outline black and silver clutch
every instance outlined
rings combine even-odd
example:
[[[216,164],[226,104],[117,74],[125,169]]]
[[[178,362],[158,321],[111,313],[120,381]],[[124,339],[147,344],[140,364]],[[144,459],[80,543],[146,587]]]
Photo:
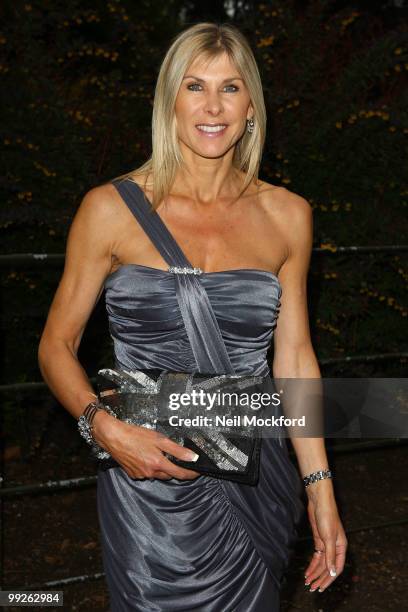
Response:
[[[226,375],[164,371],[156,369],[131,371],[110,368],[99,370],[97,380],[98,399],[112,415],[121,420],[135,425],[157,430],[181,445],[194,451],[200,456],[196,463],[183,461],[165,453],[168,458],[176,464],[209,476],[255,485],[258,480],[261,446],[261,437],[253,418],[245,419],[246,415],[253,417],[253,411],[241,405],[242,394],[249,398],[252,393],[263,392],[270,376]],[[118,466],[117,462],[103,449],[96,446],[93,450],[103,470]],[[259,418],[262,409],[256,411]],[[175,408],[177,396],[180,400]]]

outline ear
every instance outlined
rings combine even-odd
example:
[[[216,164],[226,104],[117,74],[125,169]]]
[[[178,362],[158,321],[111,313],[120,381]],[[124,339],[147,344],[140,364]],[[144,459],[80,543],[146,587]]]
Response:
[[[252,105],[251,102],[248,108],[247,115],[247,120],[253,118],[254,114],[254,110]]]

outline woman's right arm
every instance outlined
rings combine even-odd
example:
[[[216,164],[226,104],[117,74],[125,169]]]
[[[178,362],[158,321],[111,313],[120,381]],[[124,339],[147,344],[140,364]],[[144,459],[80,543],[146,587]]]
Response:
[[[38,362],[42,376],[53,394],[72,416],[78,420],[87,405],[97,397],[84,369],[78,359],[78,350],[88,320],[103,291],[104,281],[111,269],[112,255],[115,250],[115,238],[118,234],[118,223],[117,206],[111,190],[115,188],[110,185],[102,185],[91,190],[86,194],[74,218],[68,235],[64,271],[52,302],[38,348]],[[93,422],[95,440],[118,461],[132,478],[171,478],[188,479],[195,478],[199,473],[177,466],[166,458],[161,451],[166,451],[181,459],[191,460],[191,452],[155,431],[121,422],[103,411],[97,411]]]

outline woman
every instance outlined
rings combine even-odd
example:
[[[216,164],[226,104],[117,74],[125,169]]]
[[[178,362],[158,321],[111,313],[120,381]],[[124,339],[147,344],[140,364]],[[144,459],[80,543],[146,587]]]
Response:
[[[306,282],[312,243],[312,215],[310,205],[300,196],[257,179],[265,132],[266,117],[260,78],[254,57],[243,35],[233,26],[201,23],[187,29],[175,39],[164,59],[157,82],[153,113],[153,155],[139,170],[123,177],[134,203],[148,198],[192,265],[204,270],[200,278],[211,302],[232,363],[237,373],[268,374],[266,352],[274,334],[273,376],[280,378],[320,378],[320,373],[310,339],[307,310]],[[122,422],[99,409],[93,421],[95,441],[109,452],[120,466],[98,473],[98,506],[105,569],[113,610],[225,611],[260,612],[279,610],[279,591],[302,512],[300,478],[285,449],[273,439],[263,439],[259,484],[251,486],[199,475],[194,469],[181,469],[164,456],[164,451],[186,461],[195,461],[191,452],[154,431]],[[76,355],[85,325],[104,288],[117,366],[134,369],[155,368],[194,372],[196,366],[175,296],[173,275],[113,183],[90,189],[79,207],[69,232],[64,272],[49,313],[39,348],[39,364],[45,380],[62,405],[78,420],[95,394]],[[308,512],[316,548],[305,574],[311,590],[325,590],[343,570],[347,541],[337,510],[331,479],[324,479],[307,486]],[[302,477],[328,467],[323,438],[295,438],[293,443]]]

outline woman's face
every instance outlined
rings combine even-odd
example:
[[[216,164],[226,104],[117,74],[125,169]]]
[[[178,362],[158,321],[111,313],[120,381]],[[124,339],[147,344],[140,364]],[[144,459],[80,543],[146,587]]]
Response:
[[[198,57],[187,69],[176,99],[175,110],[177,125],[178,137],[181,142],[196,154],[209,158],[216,158],[225,154],[231,147],[235,145],[244,133],[246,128],[246,121],[254,115],[248,91],[242,78],[226,53],[212,59],[209,64]]]

